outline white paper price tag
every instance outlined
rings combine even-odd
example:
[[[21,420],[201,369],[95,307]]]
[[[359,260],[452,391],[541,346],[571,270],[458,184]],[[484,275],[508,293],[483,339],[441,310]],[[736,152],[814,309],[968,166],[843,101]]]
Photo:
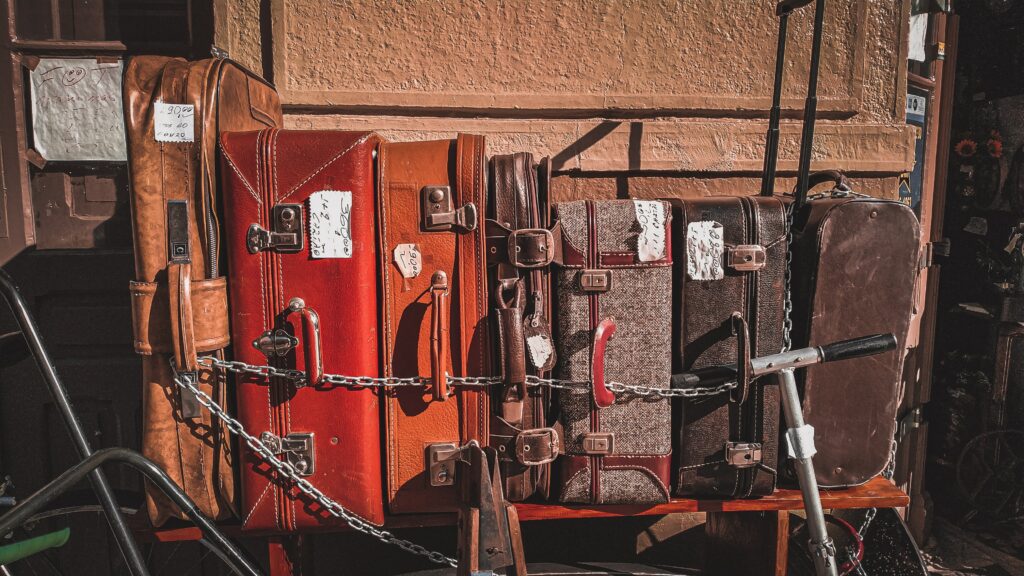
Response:
[[[173,104],[156,101],[154,111],[154,136],[157,141],[161,142],[178,143],[193,142],[195,137],[195,105]]]
[[[666,253],[666,240],[665,225],[666,221],[665,206],[661,201],[634,200],[634,207],[637,220],[641,227],[641,231],[638,240],[638,257],[641,262],[650,262],[662,259]]]
[[[687,255],[687,275],[694,280],[718,280],[724,278],[723,257],[725,252],[723,227],[720,223],[712,221],[701,221],[697,222],[690,222],[687,227],[686,245]]]
[[[393,251],[393,260],[404,278],[408,279],[418,277],[422,270],[422,257],[417,245],[412,243],[398,244]]]
[[[315,259],[337,258],[351,258],[353,253],[353,243],[351,227],[352,193],[348,191],[326,190],[312,193],[309,200],[310,255]]]

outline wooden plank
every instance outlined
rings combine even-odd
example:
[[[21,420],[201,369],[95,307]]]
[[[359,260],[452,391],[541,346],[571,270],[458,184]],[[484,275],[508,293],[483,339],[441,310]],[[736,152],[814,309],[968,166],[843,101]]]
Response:
[[[712,574],[740,574],[752,576],[785,576],[788,550],[789,512],[770,511],[766,512],[746,512],[736,513],[712,512],[707,515],[706,532],[706,558],[705,572]]]

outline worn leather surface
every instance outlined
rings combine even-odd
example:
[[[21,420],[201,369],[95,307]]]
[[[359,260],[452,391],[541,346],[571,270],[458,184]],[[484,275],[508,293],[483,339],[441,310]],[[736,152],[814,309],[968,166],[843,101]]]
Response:
[[[782,351],[784,276],[786,262],[785,212],[782,202],[776,198],[752,197],[711,197],[695,199],[673,199],[674,217],[675,264],[674,275],[676,288],[673,317],[674,369],[680,371],[736,362],[742,348],[748,347],[754,357]],[[752,382],[741,377],[739,395],[722,394],[683,401],[678,432],[677,496],[747,497],[770,494],[775,489],[778,461],[779,394],[775,379],[771,377]],[[726,247],[755,244],[765,247],[766,263],[762,270],[743,272],[725,267],[725,277],[718,280],[692,280],[687,274],[686,236],[689,222],[714,221],[722,225]],[[729,442],[761,442],[763,461],[756,467],[738,468],[726,463],[725,445]],[[744,342],[742,327],[747,326],[749,340]],[[743,320],[738,325],[734,317],[738,313]]]
[[[901,380],[906,341],[914,305],[914,287],[919,271],[920,226],[911,208],[897,202],[846,197],[811,200],[797,216],[793,247],[794,347],[823,344],[867,335],[892,332],[899,343],[896,350],[879,355],[811,366],[797,373],[802,387],[804,419],[815,428],[815,471],[821,487],[841,487],[861,484],[880,473],[888,463],[901,393]]]
[[[219,311],[209,320],[196,317],[199,311],[218,305],[215,296],[200,288],[195,299],[172,311],[169,305],[167,233],[165,208],[167,199],[188,200],[191,253],[190,277],[196,289],[223,276],[219,263],[219,224],[216,214],[216,144],[219,131],[252,130],[283,123],[280,102],[273,88],[230,61],[211,59],[191,63],[179,58],[140,56],[130,60],[124,72],[123,95],[130,175],[136,281],[161,285],[150,302],[133,305],[136,335],[147,333],[146,340],[157,347],[152,358],[144,358],[143,453],[167,471],[209,517],[224,518],[233,515],[235,488],[225,429],[206,414],[194,419],[182,420],[176,401],[177,388],[171,381],[166,353],[182,348],[171,339],[174,326],[191,317],[194,349],[213,353],[228,340],[226,310]],[[160,143],[154,139],[153,104],[158,101],[196,105],[195,141],[190,143]],[[147,503],[151,520],[158,526],[171,516],[185,518],[158,490],[147,487]],[[221,376],[200,369],[200,380],[214,398],[225,399]],[[181,314],[190,305],[192,315]]]
[[[173,351],[170,341],[169,310],[166,284],[151,282],[130,282],[135,350],[140,354],[165,354]],[[195,348],[200,353],[222,349],[230,343],[227,309],[227,289],[226,276],[208,280],[192,281],[191,292]]]
[[[555,206],[555,217],[560,225],[565,260],[557,272],[557,341],[559,353],[558,378],[594,384],[602,374],[608,381],[667,389],[671,373],[671,309],[672,275],[671,212],[667,204],[662,204],[661,238],[665,241],[659,258],[641,262],[638,251],[642,227],[632,200],[564,202]],[[669,497],[671,450],[671,408],[666,399],[652,399],[621,392],[607,408],[596,405],[592,389],[559,390],[559,421],[564,432],[564,452],[558,461],[557,498],[563,502],[596,504],[665,502]],[[607,342],[603,360],[594,358],[595,331],[614,322],[615,338]],[[583,290],[583,275],[593,273],[605,275],[610,283],[606,291]],[[608,438],[603,454],[587,448],[589,439]]]
[[[487,324],[488,310],[482,219],[474,231],[424,231],[421,227],[421,189],[426,186],[450,186],[455,209],[472,202],[482,218],[485,209],[485,175],[484,142],[481,136],[461,135],[455,140],[382,144],[380,149],[379,252],[383,291],[382,314],[383,374],[390,376],[431,378],[431,276],[441,271],[449,278],[448,319],[447,373],[456,376],[490,375],[490,337]],[[485,440],[488,434],[489,403],[486,393],[458,387],[454,396],[436,400],[432,387],[397,390],[385,398],[387,493],[391,513],[454,511],[458,504],[455,486],[431,487],[426,474],[426,451],[428,444],[446,442],[460,444],[472,439]],[[422,270],[416,277],[404,278],[395,262],[395,249],[401,244],[414,244],[422,257]]]
[[[283,329],[299,338],[298,349],[270,362],[283,367],[305,370],[312,351],[306,315],[287,311],[291,300],[298,297],[319,316],[323,369],[325,373],[372,377],[378,374],[378,314],[376,273],[375,178],[373,153],[381,140],[371,132],[296,131],[271,129],[258,132],[229,133],[222,136],[226,233],[230,272],[230,297],[236,358],[250,363],[265,364],[269,360],[249,343],[270,329]],[[325,494],[372,523],[383,522],[383,502],[381,486],[379,396],[371,390],[317,384],[298,389],[289,381],[242,376],[236,383],[239,420],[253,435],[269,432],[280,437],[300,433],[314,433],[314,473],[306,478]],[[243,447],[241,463],[243,530],[297,530],[332,526],[340,522],[307,501],[288,480],[278,478],[260,457]],[[327,190],[351,192],[350,231],[352,257],[311,258],[309,196]],[[271,230],[271,209],[278,204],[302,204],[304,211],[304,247],[298,253],[280,253],[271,249],[250,254],[245,237],[252,223]]]
[[[503,386],[494,397],[496,408],[492,425],[491,444],[497,448],[507,496],[510,501],[522,501],[540,490],[546,496],[550,483],[550,460],[556,455],[561,443],[552,431],[524,435],[519,442],[520,432],[546,428],[547,393],[538,388],[528,389],[525,384],[527,375],[544,376],[548,372],[528,359],[527,333],[550,337],[550,292],[548,268],[544,263],[553,247],[550,236],[524,230],[546,228],[549,207],[541,202],[542,194],[538,180],[539,169],[529,152],[491,157],[490,162],[491,183],[486,224],[489,270],[498,348],[499,369],[503,378]],[[525,445],[534,451],[528,456],[518,451]]]

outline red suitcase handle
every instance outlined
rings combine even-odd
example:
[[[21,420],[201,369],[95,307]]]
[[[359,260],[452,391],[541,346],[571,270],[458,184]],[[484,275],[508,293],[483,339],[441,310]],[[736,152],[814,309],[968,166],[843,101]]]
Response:
[[[608,341],[612,339],[616,330],[615,318],[610,317],[601,320],[594,332],[591,355],[591,373],[593,401],[598,408],[607,408],[615,403],[615,394],[607,388],[605,377],[605,355]]]
[[[323,367],[321,347],[321,336],[319,315],[311,308],[307,307],[305,303],[301,298],[296,297],[289,300],[289,310],[300,314],[302,321],[302,328],[303,336],[302,343],[307,381],[307,385],[314,386],[319,385],[323,377]]]
[[[433,384],[433,399],[439,401],[446,401],[448,396],[447,367],[446,359],[449,355],[448,351],[449,343],[449,320],[448,301],[449,291],[447,274],[442,271],[437,271],[432,275],[430,288],[431,298],[431,333],[430,337],[431,349],[431,376]]]

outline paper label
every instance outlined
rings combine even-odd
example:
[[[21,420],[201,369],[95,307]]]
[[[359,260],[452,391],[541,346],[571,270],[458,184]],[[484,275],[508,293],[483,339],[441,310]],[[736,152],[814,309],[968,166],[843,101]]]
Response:
[[[193,142],[195,138],[195,106],[191,105],[156,102],[154,109],[154,137],[158,142],[179,143]]]
[[[687,275],[694,280],[718,280],[724,278],[723,257],[725,252],[723,227],[720,223],[712,221],[689,222],[687,229],[686,245],[687,253]]]
[[[348,191],[325,190],[313,193],[309,198],[309,225],[310,253],[312,257],[317,259],[340,258],[352,258],[353,244],[350,219],[352,206],[352,193]]]
[[[651,262],[663,259],[666,253],[666,239],[665,226],[666,222],[665,205],[659,201],[633,200],[636,218],[641,227],[641,231],[638,240],[638,257],[641,262]]]
[[[33,147],[47,161],[123,161],[127,160],[122,103],[122,62],[100,64],[95,59],[71,58],[42,58],[30,74]]]
[[[417,245],[412,243],[406,243],[404,244],[398,244],[393,251],[393,260],[404,278],[415,278],[419,276],[422,270],[422,257]]]
[[[543,335],[537,334],[528,337],[526,341],[533,367],[540,368],[546,366],[548,361],[551,357],[553,349],[551,340]]]

